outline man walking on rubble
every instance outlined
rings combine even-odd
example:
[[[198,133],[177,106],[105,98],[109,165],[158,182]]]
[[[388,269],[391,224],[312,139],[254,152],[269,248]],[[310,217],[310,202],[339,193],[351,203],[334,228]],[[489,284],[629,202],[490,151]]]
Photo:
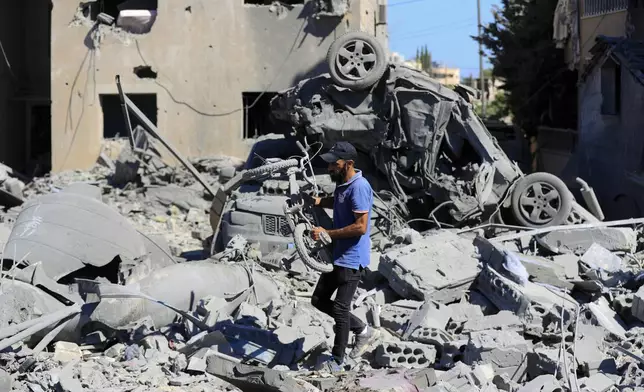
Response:
[[[333,229],[329,230],[319,227],[313,229],[312,235],[315,240],[319,239],[321,232],[326,232],[333,241],[333,254],[334,266],[332,272],[322,274],[313,292],[311,302],[314,307],[332,316],[335,322],[335,336],[332,358],[327,364],[332,370],[339,370],[343,363],[350,330],[356,335],[355,345],[349,356],[354,359],[362,356],[369,346],[380,338],[380,332],[366,325],[358,318],[350,312],[350,305],[359,283],[363,272],[370,264],[371,243],[370,238],[370,218],[373,201],[373,192],[369,183],[354,166],[357,155],[356,149],[349,142],[337,142],[329,151],[320,157],[328,163],[329,174],[337,186],[333,197],[313,199],[314,205],[326,208],[333,208]],[[335,300],[331,301],[332,293],[337,290]]]

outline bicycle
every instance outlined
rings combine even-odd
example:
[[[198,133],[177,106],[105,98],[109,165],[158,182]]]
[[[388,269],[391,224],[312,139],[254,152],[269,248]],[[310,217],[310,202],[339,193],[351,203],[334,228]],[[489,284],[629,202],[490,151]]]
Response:
[[[301,260],[310,268],[319,272],[325,273],[333,270],[331,245],[332,241],[327,232],[322,232],[318,241],[314,240],[311,235],[313,228],[321,226],[314,206],[306,203],[302,197],[302,191],[297,181],[297,173],[301,174],[303,178],[313,189],[313,196],[317,196],[319,192],[314,176],[310,157],[308,152],[311,147],[307,144],[306,149],[298,140],[296,144],[303,154],[297,167],[288,168],[290,198],[284,204],[284,212],[288,225],[293,235],[295,248]],[[306,171],[307,166],[311,171],[312,177],[307,176]]]

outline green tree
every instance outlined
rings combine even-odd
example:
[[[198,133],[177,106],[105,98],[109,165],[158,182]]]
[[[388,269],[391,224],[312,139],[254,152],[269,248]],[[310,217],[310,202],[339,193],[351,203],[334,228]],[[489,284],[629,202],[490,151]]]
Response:
[[[486,109],[486,119],[495,120],[501,120],[511,115],[509,106],[508,105],[506,93],[502,92],[498,92],[494,100],[488,103]],[[476,115],[482,116],[482,105],[480,101],[477,101],[474,106],[474,111],[478,114]]]
[[[528,135],[535,135],[538,125],[572,128],[576,127],[576,72],[568,70],[564,62],[562,50],[556,48],[553,39],[553,16],[558,0],[501,0],[502,5],[493,9],[494,21],[485,27],[481,37],[473,37],[476,41],[480,40],[489,53],[490,62],[493,66],[492,75],[503,80],[505,93],[504,98],[516,124],[520,126]]]
[[[431,54],[428,49],[427,45],[424,46],[417,49],[416,60],[421,65],[421,69],[431,75],[432,69],[432,58]]]

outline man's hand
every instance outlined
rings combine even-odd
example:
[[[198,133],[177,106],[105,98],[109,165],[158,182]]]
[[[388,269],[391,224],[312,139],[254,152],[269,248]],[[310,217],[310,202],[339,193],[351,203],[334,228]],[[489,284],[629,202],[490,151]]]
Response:
[[[303,200],[305,206],[318,206],[320,202],[320,198],[318,197],[313,197],[307,193],[303,193],[301,194],[302,202]]]
[[[321,227],[314,227],[311,232],[311,237],[316,241],[320,240],[320,236],[322,232],[326,232],[326,229],[325,229]]]

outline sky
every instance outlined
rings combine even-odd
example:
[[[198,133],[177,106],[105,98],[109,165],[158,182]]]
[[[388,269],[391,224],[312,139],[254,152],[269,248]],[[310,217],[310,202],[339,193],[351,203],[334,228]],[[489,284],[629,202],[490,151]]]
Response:
[[[388,0],[388,16],[389,40],[390,51],[400,53],[408,60],[415,57],[417,48],[426,45],[432,56],[432,60],[450,67],[459,67],[461,71],[461,78],[466,77],[471,74],[476,77],[479,73],[478,44],[470,37],[477,34],[477,0]],[[491,22],[493,18],[491,11],[493,5],[500,5],[500,0],[481,0],[481,16],[483,25]],[[487,61],[485,68],[490,67]]]

